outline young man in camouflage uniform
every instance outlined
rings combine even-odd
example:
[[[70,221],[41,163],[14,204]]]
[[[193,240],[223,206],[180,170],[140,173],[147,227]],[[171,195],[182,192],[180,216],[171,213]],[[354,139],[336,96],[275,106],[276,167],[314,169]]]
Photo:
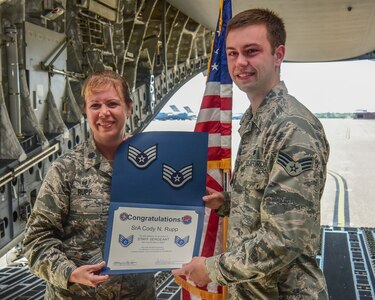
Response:
[[[231,193],[218,193],[210,189],[204,199],[208,207],[216,209],[219,215],[230,215],[227,249],[225,253],[209,258],[197,257],[180,269],[174,271],[174,275],[184,275],[201,287],[210,282],[229,286],[229,299],[328,299],[325,279],[315,259],[320,243],[320,200],[324,189],[329,148],[322,125],[312,113],[288,93],[285,85],[280,79],[280,67],[284,58],[286,35],[283,22],[277,15],[267,9],[251,9],[237,15],[228,23],[226,44],[229,72],[236,85],[247,94],[251,105],[242,118],[239,131],[241,139],[233,175]]]
[[[111,71],[103,71],[92,74],[86,81],[82,92],[85,103],[85,110],[91,133],[90,140],[80,144],[53,162],[48,172],[40,190],[25,232],[24,247],[25,256],[28,260],[31,272],[47,281],[45,299],[134,299],[145,300],[156,299],[154,280],[154,274],[148,273],[110,276],[106,275],[99,275],[99,271],[104,267],[103,254],[110,199],[112,172],[112,162],[117,148],[125,138],[125,123],[131,111],[132,103],[126,81],[119,75]]]

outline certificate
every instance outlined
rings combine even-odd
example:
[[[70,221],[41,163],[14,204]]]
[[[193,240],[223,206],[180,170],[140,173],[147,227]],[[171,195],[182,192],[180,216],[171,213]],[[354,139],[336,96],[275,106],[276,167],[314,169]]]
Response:
[[[106,266],[102,274],[119,274],[165,270],[181,267],[199,253],[205,210],[202,198],[206,191],[207,151],[208,137],[207,133],[177,132],[149,132],[137,134],[126,141],[119,147],[116,153],[112,178],[112,186],[104,254]]]
[[[176,268],[180,267],[184,263],[189,262],[194,249],[198,222],[198,214],[193,210],[178,210],[151,208],[120,207],[114,211],[114,221],[109,255],[107,263],[107,267],[114,271],[123,269],[132,270],[144,269],[144,270]]]

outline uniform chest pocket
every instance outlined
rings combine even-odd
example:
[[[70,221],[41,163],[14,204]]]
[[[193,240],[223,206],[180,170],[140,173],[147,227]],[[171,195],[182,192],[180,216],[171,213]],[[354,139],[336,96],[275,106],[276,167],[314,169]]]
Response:
[[[255,143],[255,145],[249,142],[250,143],[244,143],[242,144],[238,153],[234,175],[236,180],[238,184],[249,189],[253,189],[258,190],[264,189],[268,181],[269,174],[266,163],[264,159],[264,149]]]
[[[108,212],[109,204],[110,193],[108,188],[104,186],[100,183],[87,181],[85,180],[75,181],[72,187],[71,191],[70,206],[70,214],[99,214]]]
[[[261,190],[264,189],[267,184],[268,180],[268,173],[265,162],[263,160],[255,159],[248,159],[238,166],[236,173],[236,179],[237,183],[249,189]]]
[[[268,180],[268,174],[265,162],[263,160],[253,159],[248,159],[244,164],[243,172],[241,173],[244,173],[244,177],[246,177],[246,186],[251,189],[254,189],[259,190],[264,189],[267,184]]]

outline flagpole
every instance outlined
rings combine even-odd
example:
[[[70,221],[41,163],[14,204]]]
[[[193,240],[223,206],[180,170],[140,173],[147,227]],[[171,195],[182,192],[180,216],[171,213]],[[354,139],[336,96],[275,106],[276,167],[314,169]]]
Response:
[[[217,26],[213,42],[211,46],[211,54],[209,58],[206,87],[200,110],[195,128],[195,132],[208,132],[209,136],[209,143],[207,169],[207,186],[218,191],[229,191],[231,171],[232,98],[232,81],[228,73],[225,43],[225,34],[227,23],[231,17],[232,9],[231,0],[220,0],[219,15]],[[200,256],[209,257],[216,255],[225,251],[228,234],[228,218],[226,217],[220,220],[213,209],[205,215],[204,235],[202,235],[202,243]],[[227,300],[228,290],[226,286],[219,286],[213,283],[206,287],[199,288],[189,283],[186,279],[179,276],[175,276],[175,281],[185,290],[182,294],[183,300],[191,300],[190,295],[198,296],[203,300]]]
[[[229,219],[228,217],[224,217],[223,219],[222,230],[222,249],[224,253],[226,250],[226,243],[228,236],[228,225]],[[229,191],[230,182],[230,178],[231,170],[228,169],[223,171],[224,189],[224,191]],[[222,299],[227,299],[228,295],[228,288],[227,286],[223,286],[222,289],[222,295],[223,295]]]

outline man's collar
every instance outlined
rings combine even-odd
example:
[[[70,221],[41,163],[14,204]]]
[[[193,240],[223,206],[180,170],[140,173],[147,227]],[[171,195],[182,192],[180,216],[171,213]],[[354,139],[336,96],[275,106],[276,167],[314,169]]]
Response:
[[[272,88],[263,100],[257,110],[257,113],[265,112],[264,111],[269,109],[270,107],[269,103],[276,100],[278,98],[283,98],[288,92],[284,82],[282,81],[279,82],[279,83]]]
[[[263,100],[255,113],[252,112],[251,107],[245,112],[243,117],[241,120],[240,124],[246,122],[250,123],[246,126],[249,128],[251,122],[260,130],[262,129],[262,125],[264,124],[263,120],[267,119],[269,115],[273,112],[275,108],[278,103],[277,99],[282,98],[289,93],[288,92],[284,82],[280,81],[279,83],[272,88]]]

